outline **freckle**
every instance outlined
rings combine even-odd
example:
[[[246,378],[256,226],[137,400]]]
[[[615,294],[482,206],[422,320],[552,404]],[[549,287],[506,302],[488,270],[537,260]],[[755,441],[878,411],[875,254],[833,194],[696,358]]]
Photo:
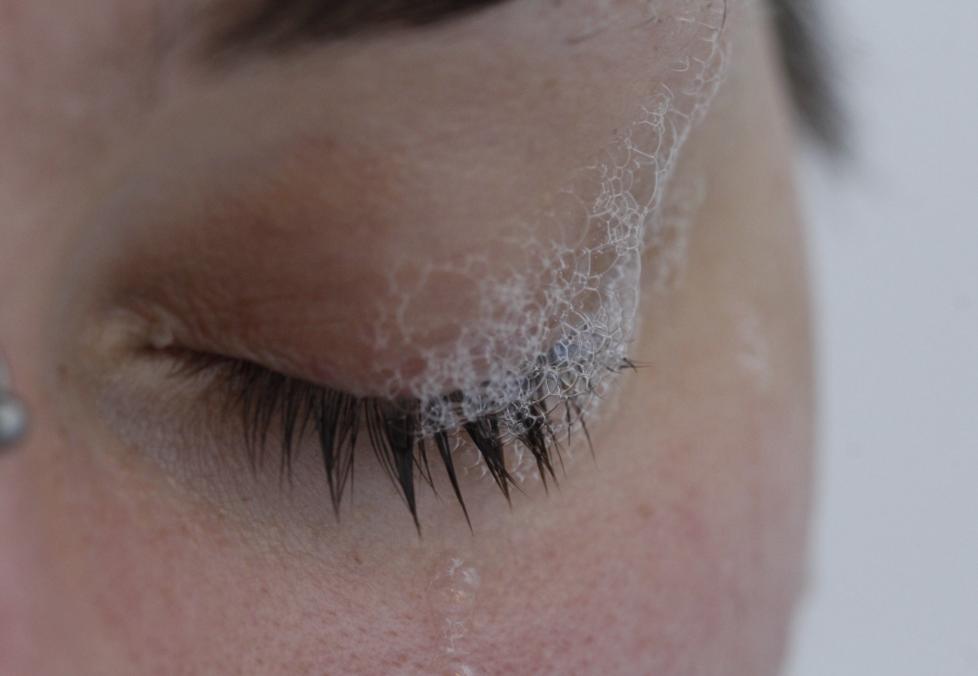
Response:
[[[547,563],[558,562],[563,559],[563,555],[559,549],[551,547],[547,547],[542,553],[543,560]]]
[[[648,503],[642,502],[637,506],[636,511],[637,513],[642,519],[647,520],[651,518],[653,514],[653,510]]]
[[[356,565],[362,565],[363,563],[362,559],[359,554],[355,549],[352,553],[352,558]]]

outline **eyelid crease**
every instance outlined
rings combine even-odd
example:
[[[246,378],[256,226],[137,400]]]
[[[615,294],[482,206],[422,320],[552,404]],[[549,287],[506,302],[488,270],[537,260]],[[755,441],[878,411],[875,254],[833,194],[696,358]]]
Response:
[[[272,371],[252,362],[213,354],[172,349],[166,351],[173,360],[172,376],[187,377],[211,376],[213,385],[223,398],[224,415],[237,416],[242,427],[244,445],[253,473],[264,468],[273,432],[278,435],[279,473],[291,481],[296,453],[306,438],[312,437],[319,447],[328,488],[335,515],[339,514],[343,496],[353,481],[355,455],[360,443],[365,440],[403,500],[420,535],[421,529],[416,497],[416,475],[434,491],[435,483],[428,454],[434,449],[470,528],[472,524],[462,493],[454,452],[464,438],[475,447],[490,476],[509,503],[512,489],[521,490],[506,464],[506,449],[516,443],[530,452],[545,489],[549,489],[549,481],[557,482],[556,464],[563,466],[561,443],[553,426],[557,416],[562,416],[569,443],[574,427],[580,427],[593,456],[594,451],[580,405],[575,398],[561,400],[549,408],[544,400],[525,405],[521,410],[493,413],[468,421],[460,412],[458,429],[426,431],[419,425],[422,403],[416,400],[392,401],[375,397],[360,397]],[[502,419],[520,420],[521,429],[503,430]],[[449,393],[441,403],[457,404],[461,398]],[[621,370],[639,368],[627,358],[621,365]]]

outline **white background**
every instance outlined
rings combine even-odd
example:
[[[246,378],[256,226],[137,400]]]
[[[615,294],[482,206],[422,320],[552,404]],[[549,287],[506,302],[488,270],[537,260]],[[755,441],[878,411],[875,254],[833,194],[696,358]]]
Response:
[[[857,158],[849,170],[806,169],[821,339],[822,457],[815,532],[812,589],[802,614],[789,676],[978,676],[978,3],[974,0],[819,0],[826,4],[836,30],[840,76],[856,120]]]

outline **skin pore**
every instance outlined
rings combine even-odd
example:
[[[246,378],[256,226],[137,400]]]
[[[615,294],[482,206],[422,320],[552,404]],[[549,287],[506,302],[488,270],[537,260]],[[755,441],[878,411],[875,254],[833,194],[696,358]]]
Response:
[[[681,87],[676,65],[691,48],[668,22],[698,3],[661,2],[659,21],[643,22],[650,3],[543,3],[521,0],[442,26],[357,37],[283,58],[260,57],[228,71],[201,66],[194,40],[170,37],[188,9],[107,0],[85,9],[51,0],[8,3],[0,12],[0,336],[37,421],[29,445],[0,463],[0,668],[2,673],[545,673],[776,674],[802,583],[813,413],[803,238],[791,185],[792,131],[768,24],[752,4],[729,15],[730,69],[709,113],[692,132],[671,186],[699,186],[703,197],[691,214],[683,273],[665,289],[655,283],[657,256],[646,253],[639,329],[627,351],[646,367],[617,377],[608,407],[590,428],[595,459],[578,433],[557,488],[528,482],[508,506],[491,482],[474,470],[462,477],[472,533],[436,467],[437,494],[419,489],[420,538],[399,497],[368,451],[357,456],[356,493],[335,519],[314,447],[298,457],[291,488],[273,471],[250,476],[237,431],[212,412],[195,385],[172,378],[160,354],[146,355],[161,315],[179,345],[250,359],[297,377],[369,392],[373,374],[403,367],[404,352],[370,342],[357,329],[397,299],[387,298],[386,272],[404,261],[451,260],[479,248],[498,269],[531,267],[534,258],[505,237],[527,222],[542,242],[555,238],[539,218],[574,171],[602,152],[664,81]],[[453,341],[456,325],[475,322],[463,265],[410,313],[424,342]]]

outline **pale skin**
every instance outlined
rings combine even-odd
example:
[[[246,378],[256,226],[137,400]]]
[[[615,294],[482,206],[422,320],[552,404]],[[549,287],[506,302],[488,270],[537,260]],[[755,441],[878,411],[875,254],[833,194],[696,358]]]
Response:
[[[133,288],[160,294],[158,279],[175,280],[158,302],[217,323],[176,338],[262,359],[270,367],[343,386],[370,388],[357,364],[398,355],[351,338],[346,330],[381,292],[370,276],[408,256],[444,255],[492,241],[493,230],[544,202],[568,170],[605,145],[672,52],[647,50],[652,34],[630,32],[573,43],[547,36],[574,36],[589,19],[583,1],[547,9],[523,0],[429,33],[395,32],[221,75],[196,68],[192,50],[159,38],[150,27],[179,23],[181,11],[156,16],[152,2],[11,1],[0,8],[0,339],[35,421],[28,443],[0,460],[0,668],[4,674],[345,673],[447,673],[461,663],[480,673],[777,674],[803,585],[814,414],[804,244],[791,178],[795,138],[765,19],[746,8],[730,19],[734,46],[730,72],[705,120],[692,133],[678,176],[702,179],[707,189],[693,220],[683,279],[667,290],[643,289],[643,321],[630,353],[647,367],[621,376],[614,409],[591,428],[595,458],[579,453],[549,493],[533,483],[508,506],[492,483],[473,474],[463,479],[473,532],[439,478],[439,497],[420,491],[421,538],[387,479],[364,452],[354,498],[335,519],[313,457],[299,463],[291,490],[272,475],[251,481],[235,448],[204,460],[148,449],[132,410],[111,402],[150,401],[149,415],[191,435],[234,439],[184,416],[195,406],[173,382],[143,364],[135,346],[152,328],[115,321]],[[480,582],[455,658],[447,655],[442,612],[431,601],[432,582],[453,558],[477,569]],[[241,203],[275,215],[276,235],[197,203],[197,195],[231,185]],[[448,337],[468,305],[450,294],[420,311]],[[273,171],[280,181],[248,190],[250,176]],[[213,276],[181,273],[203,260]],[[419,228],[443,235],[420,243]]]

